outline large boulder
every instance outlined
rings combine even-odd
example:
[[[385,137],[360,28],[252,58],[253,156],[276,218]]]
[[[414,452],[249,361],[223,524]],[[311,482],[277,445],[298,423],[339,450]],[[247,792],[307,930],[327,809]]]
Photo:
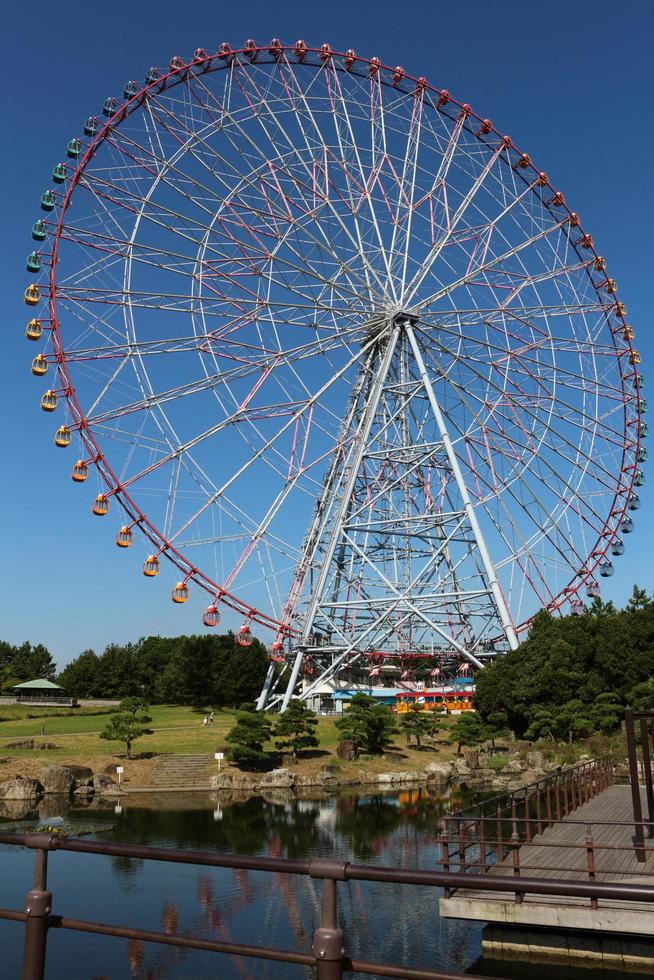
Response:
[[[457,776],[461,778],[469,776],[471,774],[471,770],[463,758],[457,758],[452,761],[452,765],[454,772]]]
[[[121,790],[118,784],[108,775],[104,773],[97,773],[93,775],[93,789],[95,794],[101,797],[121,795]]]
[[[43,786],[39,780],[28,778],[24,778],[20,775],[13,779],[0,783],[0,799],[19,801],[36,799],[43,793]]]
[[[544,756],[542,751],[535,750],[527,753],[527,764],[530,769],[544,769]]]
[[[348,739],[343,739],[338,742],[336,748],[336,753],[337,757],[346,761],[353,761],[358,757],[359,751],[358,745],[355,741]]]
[[[73,777],[73,791],[81,787],[93,787],[93,771],[90,767],[72,764],[67,767],[70,771]]]
[[[261,788],[273,789],[274,788],[293,788],[295,780],[295,775],[285,768],[280,768],[264,774],[261,779],[259,784]]]
[[[69,767],[54,765],[47,765],[42,771],[41,776],[41,781],[43,785],[43,793],[68,797],[72,791],[74,778],[72,773]]]
[[[396,773],[379,773],[377,779],[380,788],[390,788],[396,780]]]
[[[421,783],[424,779],[424,775],[415,770],[406,770],[395,774],[395,779],[394,781],[402,784],[407,783]]]
[[[547,774],[542,768],[531,768],[526,770],[521,774],[521,778],[524,785],[527,785],[538,782],[540,780],[545,778]]]
[[[466,764],[470,770],[478,769],[479,765],[479,750],[474,748],[465,748],[463,752],[463,756]]]
[[[210,787],[217,789],[232,789],[233,785],[233,777],[231,772],[226,771],[222,771],[217,774],[210,776]]]
[[[424,771],[428,779],[437,778],[450,779],[453,773],[453,768],[451,762],[431,762],[426,766]]]

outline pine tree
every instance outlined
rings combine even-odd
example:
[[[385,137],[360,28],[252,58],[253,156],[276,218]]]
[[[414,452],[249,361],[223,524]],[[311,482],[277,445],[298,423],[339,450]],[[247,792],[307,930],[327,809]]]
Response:
[[[457,753],[460,754],[463,745],[470,747],[477,746],[487,739],[488,732],[478,712],[466,711],[458,717],[451,729],[448,738],[449,744],[457,744]]]
[[[122,741],[126,743],[127,758],[131,760],[131,746],[135,740],[147,734],[152,734],[152,730],[146,727],[152,719],[147,713],[149,706],[142,698],[130,697],[123,700],[119,707],[119,712],[111,715],[109,722],[104,730],[99,734],[102,739]]]
[[[399,722],[400,727],[406,736],[407,744],[413,738],[418,748],[421,748],[422,739],[435,736],[441,726],[438,718],[433,712],[422,709],[420,705],[412,704],[407,712],[400,717]]]
[[[277,740],[274,745],[281,751],[290,751],[296,759],[300,751],[316,747],[320,744],[315,732],[318,723],[316,714],[312,711],[299,699],[293,698],[289,703],[286,711],[279,716],[276,722],[274,733]]]
[[[370,696],[358,693],[352,698],[349,706],[342,718],[338,719],[335,723],[344,738],[352,740],[371,754],[380,754],[390,745],[393,734],[397,731],[394,719],[389,710]]]
[[[270,740],[272,732],[272,724],[270,718],[262,712],[238,711],[236,717],[236,723],[226,736],[227,741],[234,744],[228,751],[228,758],[238,764],[257,768],[266,764],[270,758],[270,754],[262,748],[266,742]]]

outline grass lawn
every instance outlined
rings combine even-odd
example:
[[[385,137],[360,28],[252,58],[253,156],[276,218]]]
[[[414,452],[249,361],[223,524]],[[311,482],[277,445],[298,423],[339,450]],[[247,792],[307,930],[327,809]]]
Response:
[[[226,747],[225,736],[234,723],[234,711],[227,709],[216,710],[214,725],[202,727],[204,710],[185,706],[154,705],[150,708],[152,735],[144,736],[133,744],[133,754],[148,757],[126,760],[124,743],[105,741],[98,736],[107,723],[111,709],[83,708],[72,710],[65,708],[35,708],[22,705],[0,705],[0,781],[17,775],[38,776],[45,765],[75,763],[91,766],[97,772],[119,764],[124,766],[124,783],[136,786],[150,785],[157,755],[166,754],[211,754]],[[431,761],[452,758],[455,749],[445,743],[449,721],[444,719],[443,729],[436,744],[420,751],[406,746],[404,736],[397,734],[392,751],[402,757],[392,760],[382,757],[359,759],[349,764],[335,758],[335,750],[340,734],[331,717],[319,719],[318,732],[320,748],[299,761],[296,772],[319,772],[326,763],[335,763],[337,773],[344,776],[365,770],[379,772],[422,768]],[[56,749],[6,748],[11,741],[34,737],[36,746],[42,741],[55,743]]]

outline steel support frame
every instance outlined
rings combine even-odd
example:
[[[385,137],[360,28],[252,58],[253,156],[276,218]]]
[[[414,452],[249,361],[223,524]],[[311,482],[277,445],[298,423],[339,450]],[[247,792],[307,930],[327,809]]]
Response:
[[[478,593],[490,599],[511,649],[518,647],[517,635],[471,499],[413,328],[414,318],[407,314],[396,314],[389,322],[387,329],[379,333],[379,343],[386,341],[376,374],[371,382],[356,439],[356,444],[346,461],[347,472],[335,513],[330,511],[331,529],[322,555],[317,580],[311,591],[301,638],[296,648],[291,674],[283,696],[268,704],[274,677],[274,664],[270,667],[258,704],[259,709],[279,705],[284,712],[295,691],[303,662],[319,609],[344,605],[336,602],[323,603],[323,595],[339,541],[345,539],[353,550],[357,550],[362,561],[374,568],[374,564],[345,532],[345,525],[357,476],[366,451],[374,420],[378,411],[399,337],[404,334],[407,340],[434,418],[439,436],[463,506],[455,526],[459,529],[465,522],[471,532],[475,548],[480,560],[485,589]],[[393,594],[380,605],[379,615],[355,640],[344,644],[345,648],[325,666],[302,696],[307,697],[321,685],[335,676],[346,662],[349,666],[360,658],[362,651],[357,648],[370,632],[384,623],[397,609],[406,614],[416,616],[475,666],[481,668],[483,664],[468,647],[445,633],[431,617],[411,600],[410,594],[415,578],[403,594],[376,568],[379,578]],[[308,536],[313,544],[313,557],[320,541],[318,514]],[[330,492],[337,477],[333,465],[328,478]],[[448,536],[444,534],[443,554],[448,551]],[[432,555],[425,568],[437,561]]]

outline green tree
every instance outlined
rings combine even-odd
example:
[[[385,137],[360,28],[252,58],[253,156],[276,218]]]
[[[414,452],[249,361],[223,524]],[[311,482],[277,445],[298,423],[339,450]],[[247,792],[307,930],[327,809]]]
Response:
[[[627,603],[626,610],[629,612],[636,612],[652,604],[653,600],[648,596],[647,591],[635,585],[634,585],[631,596]]]
[[[510,729],[506,712],[499,710],[490,713],[485,720],[486,738],[491,741],[492,749],[495,750],[495,743],[497,738],[506,738],[510,733]]]
[[[100,679],[100,660],[93,650],[84,651],[66,666],[57,678],[57,682],[65,689],[68,694],[77,698],[92,698],[101,696]]]
[[[334,723],[344,738],[352,740],[371,754],[381,754],[390,744],[393,736],[397,730],[394,719],[390,711],[370,696],[359,693],[353,696],[345,713]]]
[[[310,710],[305,703],[293,697],[289,703],[286,711],[279,715],[275,724],[274,734],[276,739],[275,746],[281,751],[290,751],[296,759],[300,751],[318,747],[319,741],[316,735],[317,718],[315,712]]]
[[[147,713],[149,706],[143,699],[135,697],[128,697],[122,701],[119,707],[119,712],[111,715],[109,722],[100,735],[102,739],[121,741],[126,743],[127,758],[131,760],[131,748],[134,741],[147,734],[152,734],[152,730],[145,726],[153,719]]]
[[[651,677],[647,680],[638,684],[631,688],[627,696],[627,703],[631,706],[634,711],[650,711],[654,709],[654,677]]]
[[[401,715],[399,719],[399,725],[407,740],[408,745],[413,738],[417,747],[421,749],[422,739],[434,737],[440,729],[440,722],[438,716],[432,711],[423,710],[420,705],[412,704],[407,712]]]
[[[256,768],[263,766],[270,760],[270,754],[264,750],[264,744],[269,741],[272,735],[272,723],[269,717],[262,712],[238,711],[236,717],[236,723],[226,736],[226,740],[234,745],[228,749],[228,758],[240,765]]]
[[[488,730],[479,714],[473,711],[466,711],[459,716],[451,728],[448,737],[448,743],[457,745],[457,754],[461,753],[462,746],[474,747],[480,744],[487,739],[488,734]]]
[[[11,675],[17,677],[22,681],[45,678],[54,682],[56,674],[56,666],[48,649],[42,644],[32,645],[28,641],[16,648],[9,667]]]

